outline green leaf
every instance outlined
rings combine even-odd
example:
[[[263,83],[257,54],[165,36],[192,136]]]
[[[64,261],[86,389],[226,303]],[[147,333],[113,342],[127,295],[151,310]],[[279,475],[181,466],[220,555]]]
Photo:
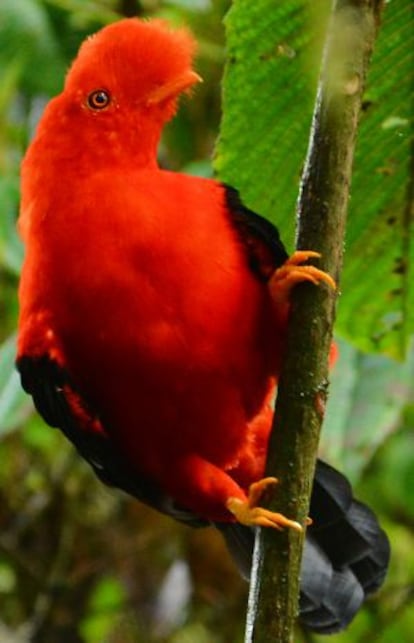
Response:
[[[59,43],[55,37],[45,9],[42,4],[33,0],[2,0],[0,4],[0,73],[12,63],[19,66],[25,89],[30,92],[42,91],[48,94],[56,93],[61,85],[64,69],[60,53]]]
[[[106,4],[112,4],[100,1],[82,0],[48,0],[48,4],[59,10],[66,12],[70,15],[71,24],[77,29],[90,29],[92,25],[92,31],[96,30],[97,26],[114,21],[120,17],[119,13],[110,9]]]
[[[109,577],[104,577],[96,586],[89,600],[89,608],[87,613],[87,617],[82,623],[80,627],[83,636],[86,642],[105,641],[113,628],[119,610],[123,608],[125,603],[125,591],[121,583],[117,579]]]
[[[362,349],[401,356],[414,330],[414,295],[412,282],[413,245],[410,241],[413,193],[412,109],[414,90],[414,17],[411,0],[387,3],[368,81],[355,164],[337,330]],[[320,34],[330,2],[309,3],[304,0],[259,0],[253,4],[248,0],[235,0],[227,16],[228,57],[223,90],[223,118],[215,165],[221,179],[240,189],[244,202],[277,224],[288,247],[294,246],[295,208],[301,170],[305,157],[321,53]]]
[[[23,246],[17,234],[16,225],[16,221],[19,193],[17,177],[11,175],[0,177],[0,202],[2,205],[2,214],[0,218],[0,265],[16,275],[20,275],[20,269],[23,258]]]
[[[346,471],[353,480],[357,479],[376,450],[399,425],[404,407],[414,394],[414,350],[410,351],[409,358],[402,364],[386,356],[365,354],[344,341],[339,341],[339,358],[332,373],[329,398],[321,443],[321,455],[331,463]]]
[[[366,110],[362,117],[356,155],[348,229],[346,262],[342,283],[343,297],[339,308],[338,329],[364,350],[376,349],[398,356],[402,355],[414,330],[414,306],[413,273],[414,247],[411,241],[414,192],[413,102],[414,96],[414,16],[412,0],[401,0],[387,5],[369,77],[366,95]]]
[[[405,426],[403,430],[398,431],[387,444],[381,455],[385,461],[380,474],[374,481],[376,492],[381,494],[382,502],[395,509],[401,517],[409,517],[412,521],[414,518],[414,476],[412,475],[413,467],[414,433],[411,422],[410,426]],[[413,578],[414,576],[414,564],[413,566]]]
[[[12,336],[0,346],[0,437],[16,429],[30,413],[32,406],[30,399],[24,392],[21,386],[19,376],[15,368],[15,357],[16,353],[15,338],[16,337]]]
[[[17,579],[15,571],[11,565],[4,561],[0,561],[0,594],[4,594],[11,593],[15,588]]]
[[[311,118],[321,47],[314,24],[310,19],[308,4],[302,0],[286,0],[276,3],[271,0],[260,0],[253,5],[249,0],[235,0],[225,20],[227,35],[227,62],[223,87],[223,116],[215,164],[222,179],[240,189],[243,198],[249,206],[280,225],[286,243],[292,245],[295,219],[294,213],[301,167],[304,161]]]

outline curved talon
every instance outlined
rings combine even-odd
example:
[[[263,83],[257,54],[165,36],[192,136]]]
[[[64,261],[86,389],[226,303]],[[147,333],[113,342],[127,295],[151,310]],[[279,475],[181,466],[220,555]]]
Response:
[[[268,486],[276,484],[279,481],[273,477],[268,477],[250,485],[249,490],[248,498],[246,502],[235,497],[228,498],[226,505],[228,509],[236,518],[239,523],[250,526],[270,527],[282,531],[286,526],[302,533],[302,526],[296,521],[290,520],[282,514],[257,506],[257,504],[264,491]]]
[[[288,302],[292,288],[298,283],[307,281],[317,285],[323,282],[336,291],[336,284],[333,278],[327,273],[311,265],[300,265],[304,262],[312,258],[320,258],[320,253],[313,251],[300,250],[293,253],[280,268],[276,269],[269,281],[269,285],[273,300],[278,303]]]
[[[270,486],[276,485],[278,483],[278,479],[275,477],[266,477],[256,482],[251,484],[249,487],[248,502],[248,506],[252,508],[256,507],[261,497],[267,488]]]
[[[299,265],[308,260],[314,258],[319,258],[322,256],[321,253],[314,251],[301,250],[297,250],[288,258],[284,265]]]

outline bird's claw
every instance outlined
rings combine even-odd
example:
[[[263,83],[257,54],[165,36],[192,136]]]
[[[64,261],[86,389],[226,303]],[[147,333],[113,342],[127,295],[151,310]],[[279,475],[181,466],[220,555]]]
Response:
[[[301,265],[309,259],[320,258],[320,252],[300,250],[293,253],[281,267],[275,270],[269,282],[270,291],[274,302],[280,304],[289,300],[291,290],[296,284],[308,281],[318,286],[323,281],[334,290],[336,290],[336,284],[333,278],[327,273],[311,265]]]
[[[263,493],[270,485],[274,485],[278,482],[277,478],[272,477],[268,477],[260,480],[249,487],[249,492],[247,501],[243,501],[235,497],[228,498],[226,505],[228,509],[235,517],[238,522],[245,525],[252,526],[270,527],[281,531],[285,528],[291,528],[302,533],[302,526],[296,521],[290,520],[282,514],[268,510],[257,505]]]

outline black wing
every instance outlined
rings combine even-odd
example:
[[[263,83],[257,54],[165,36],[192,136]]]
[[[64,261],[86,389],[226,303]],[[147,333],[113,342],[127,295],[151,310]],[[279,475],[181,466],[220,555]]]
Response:
[[[201,526],[209,524],[192,513],[176,505],[172,499],[164,494],[153,482],[133,470],[105,432],[85,431],[73,413],[66,393],[69,389],[76,393],[76,388],[72,383],[67,372],[53,360],[48,355],[36,358],[22,356],[17,363],[17,368],[20,373],[22,385],[25,391],[32,396],[37,411],[50,426],[60,429],[76,448],[79,453],[89,464],[99,479],[107,485],[119,488],[151,507],[180,521],[195,526]],[[84,411],[93,415],[92,411],[85,406]]]
[[[260,216],[248,208],[242,203],[238,191],[227,185],[223,184],[227,208],[230,215],[232,224],[238,235],[240,240],[246,248],[250,267],[256,276],[263,281],[267,281],[276,268],[280,267],[289,257],[279,235],[277,228],[269,221]]]

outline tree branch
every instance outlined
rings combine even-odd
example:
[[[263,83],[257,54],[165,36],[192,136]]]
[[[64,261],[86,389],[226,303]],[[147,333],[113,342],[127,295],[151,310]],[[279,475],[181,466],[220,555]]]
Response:
[[[303,174],[298,209],[297,247],[301,249],[319,250],[322,254],[322,268],[339,280],[352,165],[357,127],[365,81],[382,9],[382,0],[338,0],[334,3],[328,31],[306,164]],[[320,433],[327,395],[328,360],[335,314],[335,296],[323,286],[316,288],[306,283],[295,288],[290,319],[287,353],[280,379],[274,425],[269,445],[267,475],[275,475],[280,482],[272,509],[279,511],[303,524],[307,515]],[[255,548],[247,620],[246,643],[286,643],[292,640],[297,611],[303,536],[291,530],[280,533],[269,529],[258,531]]]

